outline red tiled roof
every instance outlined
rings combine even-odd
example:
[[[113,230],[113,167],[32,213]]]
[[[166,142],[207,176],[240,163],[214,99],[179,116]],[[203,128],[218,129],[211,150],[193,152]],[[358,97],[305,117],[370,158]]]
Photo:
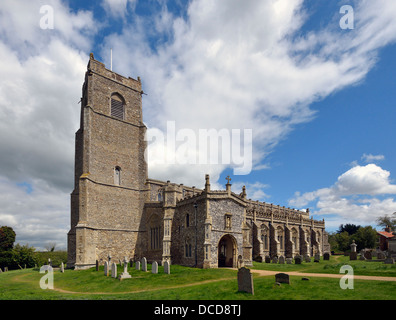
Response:
[[[392,232],[382,231],[378,231],[376,232],[383,236],[387,238],[391,238],[395,236]]]

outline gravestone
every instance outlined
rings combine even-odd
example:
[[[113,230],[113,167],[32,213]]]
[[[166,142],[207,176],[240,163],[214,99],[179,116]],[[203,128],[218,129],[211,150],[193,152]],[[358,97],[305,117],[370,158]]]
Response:
[[[382,260],[386,259],[386,257],[384,253],[384,252],[381,251],[377,253],[377,258],[378,260]]]
[[[288,264],[292,264],[293,259],[291,258],[286,258],[286,263]]]
[[[141,260],[142,271],[146,272],[147,270],[147,260],[144,256]]]
[[[60,271],[62,273],[64,273],[64,264],[62,261]]]
[[[360,259],[358,260],[367,260],[365,256],[365,251],[363,250],[361,250],[360,255]]]
[[[124,268],[123,273],[119,276],[119,280],[128,279],[126,278],[131,278],[131,275],[129,274],[127,268],[128,270],[128,261],[126,257],[125,256],[124,263]]]
[[[304,261],[307,262],[311,262],[311,258],[307,253],[304,257]]]
[[[237,263],[237,267],[238,269],[244,266],[243,258],[240,254],[238,257]]]
[[[295,256],[294,261],[295,259],[295,264],[301,264],[302,260],[302,257],[300,255],[296,255],[298,256]]]
[[[139,261],[137,261],[135,267],[136,270],[140,270],[141,262]]]
[[[109,266],[108,261],[105,261],[104,266],[104,274],[105,276],[109,276]]]
[[[117,265],[114,261],[111,266],[111,277],[113,278],[117,278]]]
[[[272,263],[276,263],[274,264],[278,263],[278,257],[276,256],[275,255],[272,259]]]
[[[165,261],[164,264],[164,273],[166,274],[170,274],[170,265],[168,261]]]
[[[238,291],[250,293],[250,294],[254,295],[253,277],[251,271],[247,268],[243,267],[238,270],[237,278],[238,280]]]
[[[2,273],[3,272],[1,268],[0,269],[0,273]]]
[[[153,274],[157,274],[158,272],[158,264],[155,260],[152,264],[152,272]]]
[[[329,252],[325,252],[323,256],[323,260],[330,260],[330,253]]]
[[[371,251],[368,250],[364,252],[364,257],[368,260],[372,260],[372,255]]]
[[[279,259],[279,264],[284,264],[285,262],[285,257],[284,256],[280,256]]]
[[[268,256],[265,256],[265,263],[270,263],[271,261],[271,260],[270,256],[266,255]]]
[[[320,254],[318,253],[316,253],[314,257],[314,262],[320,262]]]
[[[394,264],[395,262],[395,261],[392,257],[391,251],[390,253],[388,250],[387,257],[384,261],[384,264]]]
[[[290,284],[290,282],[289,275],[285,273],[279,273],[275,275],[275,282],[282,283]]]

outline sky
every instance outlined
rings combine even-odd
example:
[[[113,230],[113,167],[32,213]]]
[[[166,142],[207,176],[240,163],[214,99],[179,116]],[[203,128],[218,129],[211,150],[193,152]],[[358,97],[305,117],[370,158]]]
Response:
[[[73,188],[74,168],[74,135],[79,126],[81,89],[90,53],[122,76],[141,78],[143,89],[143,120],[147,127],[149,177],[202,188],[206,172],[210,175],[212,189],[225,189],[226,177],[231,176],[232,191],[239,194],[245,184],[248,198],[302,210],[309,208],[314,219],[325,219],[328,233],[347,223],[376,227],[376,218],[396,212],[396,152],[394,147],[396,86],[396,2],[387,0],[332,1],[320,0],[232,0],[224,1],[202,0],[99,0],[95,1],[59,0],[1,0],[0,8],[0,224],[12,227],[16,233],[16,242],[33,246],[40,250],[56,242],[56,249],[66,249],[67,233],[70,228],[70,194]],[[209,131],[227,138],[205,158],[208,145],[199,140],[201,133]],[[176,141],[166,134],[176,132]],[[160,133],[165,137],[164,141],[155,139]]]

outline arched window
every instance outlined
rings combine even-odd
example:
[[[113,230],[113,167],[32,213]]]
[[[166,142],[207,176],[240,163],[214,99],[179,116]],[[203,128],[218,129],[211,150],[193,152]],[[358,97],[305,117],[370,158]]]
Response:
[[[121,168],[117,166],[116,168],[115,166],[114,173],[114,184],[116,185],[120,185],[121,183]]]
[[[124,100],[121,95],[120,95],[116,93],[111,95],[111,116],[119,119],[124,120],[124,108],[125,104]]]
[[[158,201],[162,201],[162,196],[161,192],[158,192]]]

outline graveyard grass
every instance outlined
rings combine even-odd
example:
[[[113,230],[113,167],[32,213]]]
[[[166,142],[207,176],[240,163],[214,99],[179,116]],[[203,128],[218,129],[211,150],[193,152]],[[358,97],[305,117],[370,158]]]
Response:
[[[104,276],[103,265],[98,272],[93,269],[79,271],[67,270],[61,274],[58,269],[54,271],[54,290],[40,288],[40,278],[45,274],[40,274],[38,269],[18,270],[0,273],[0,299],[16,300],[20,299],[27,300],[62,300],[81,299],[98,300],[104,299],[157,300],[252,300],[256,299],[263,300],[396,300],[395,282],[354,279],[354,289],[341,289],[339,285],[339,279],[314,277],[308,277],[310,281],[302,281],[300,276],[290,276],[291,284],[275,285],[274,276],[260,276],[253,274],[255,295],[238,292],[237,271],[230,269],[198,269],[172,265],[170,275],[163,274],[163,267],[159,266],[158,274],[140,271],[131,268],[127,269],[133,278],[120,281],[113,278]],[[396,265],[385,265],[381,262],[349,261],[349,257],[337,256],[332,256],[330,261],[325,261],[321,259],[319,263],[308,263],[304,262],[300,265],[255,263],[251,269],[272,270],[281,272],[294,271],[314,273],[339,273],[340,268],[344,263],[352,266],[356,275],[396,276]],[[123,268],[118,265],[118,275],[122,274]],[[147,270],[152,270],[150,264]]]

